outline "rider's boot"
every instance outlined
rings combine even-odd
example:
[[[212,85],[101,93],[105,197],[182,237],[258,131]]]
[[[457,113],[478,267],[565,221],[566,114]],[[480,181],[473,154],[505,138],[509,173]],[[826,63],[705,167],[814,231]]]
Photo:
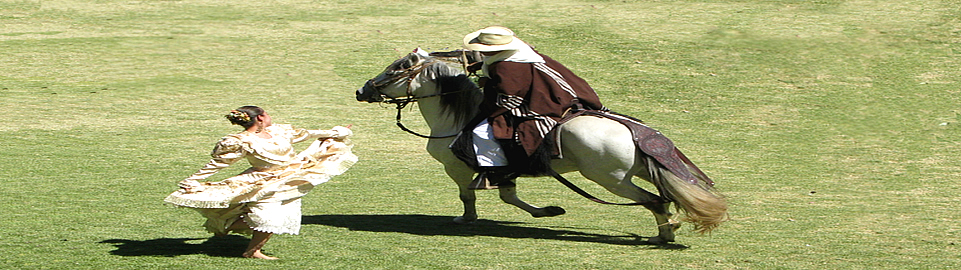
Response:
[[[514,187],[515,183],[512,181],[519,176],[519,173],[508,170],[504,167],[482,167],[482,170],[469,185],[470,189],[480,190],[504,188],[509,187]]]

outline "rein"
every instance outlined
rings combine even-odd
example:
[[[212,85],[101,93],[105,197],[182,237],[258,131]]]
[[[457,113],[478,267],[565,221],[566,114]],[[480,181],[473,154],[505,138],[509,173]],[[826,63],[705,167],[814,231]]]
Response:
[[[440,93],[417,97],[413,95],[411,85],[415,77],[419,75],[425,66],[421,65],[418,67],[412,67],[404,72],[410,74],[406,76],[407,82],[407,96],[402,98],[396,98],[384,96],[385,100],[384,103],[392,104],[396,104],[397,113],[396,116],[396,125],[402,130],[418,137],[430,139],[438,139],[455,137],[459,134],[455,134],[443,136],[436,136],[424,135],[407,128],[402,122],[402,110],[408,105],[413,102],[417,102],[421,99],[430,98],[468,91],[467,89],[444,93]]]
[[[572,183],[551,168],[548,173],[548,174],[567,187],[576,193],[594,202],[602,204],[611,205],[630,206],[645,205],[665,203],[660,199],[654,199],[650,201],[643,202],[623,203],[618,203],[608,202],[600,199],[590,194]]]
[[[417,97],[409,96],[405,98],[400,99],[396,99],[392,98],[389,100],[385,101],[385,103],[392,104],[396,104],[397,113],[396,114],[396,125],[402,130],[411,134],[422,138],[433,139],[449,138],[457,136],[458,134],[449,135],[443,136],[436,136],[424,135],[416,132],[410,129],[403,125],[402,120],[402,110],[408,105],[412,102],[415,102],[423,98],[435,97],[440,96],[445,94],[435,94],[431,95],[422,97]]]

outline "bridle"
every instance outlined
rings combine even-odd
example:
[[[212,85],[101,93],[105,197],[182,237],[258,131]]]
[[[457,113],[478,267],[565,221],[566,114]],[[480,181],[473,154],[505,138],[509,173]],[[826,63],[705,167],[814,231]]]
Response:
[[[375,90],[387,85],[395,83],[403,79],[406,80],[406,96],[397,98],[387,96],[383,94],[379,95],[384,99],[383,103],[396,105],[396,125],[402,130],[411,134],[422,138],[433,139],[451,138],[457,136],[458,134],[447,135],[443,136],[433,136],[420,134],[404,126],[402,122],[402,110],[407,107],[410,103],[416,102],[422,99],[436,97],[468,91],[469,90],[460,90],[451,92],[434,94],[422,96],[415,96],[411,85],[414,79],[422,72],[426,65],[421,64],[407,68],[397,73],[404,76],[396,76],[389,81],[378,83],[371,79],[367,83]]]

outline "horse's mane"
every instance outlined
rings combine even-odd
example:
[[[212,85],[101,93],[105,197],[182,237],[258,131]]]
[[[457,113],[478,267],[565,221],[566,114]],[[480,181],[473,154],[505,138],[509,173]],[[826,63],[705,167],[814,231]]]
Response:
[[[462,123],[471,120],[477,112],[480,103],[482,99],[481,90],[462,70],[450,67],[447,62],[429,58],[428,62],[424,62],[425,68],[421,76],[427,76],[434,79],[439,88],[441,104],[443,111],[452,115],[455,121]]]

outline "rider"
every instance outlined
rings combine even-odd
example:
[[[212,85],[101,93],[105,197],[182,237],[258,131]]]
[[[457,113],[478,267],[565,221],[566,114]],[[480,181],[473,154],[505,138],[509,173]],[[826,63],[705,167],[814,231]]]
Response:
[[[491,26],[466,35],[463,41],[465,49],[481,52],[485,58],[480,68],[474,66],[468,69],[475,70],[480,69],[481,83],[485,96],[480,108],[479,117],[471,123],[478,123],[473,129],[473,140],[477,161],[482,170],[470,185],[474,189],[487,189],[514,186],[513,180],[518,176],[517,170],[506,168],[509,164],[505,147],[521,146],[525,158],[531,158],[547,134],[561,118],[573,111],[582,109],[605,110],[596,93],[586,82],[558,62],[536,51],[528,44],[516,37],[510,29],[499,26]]]

